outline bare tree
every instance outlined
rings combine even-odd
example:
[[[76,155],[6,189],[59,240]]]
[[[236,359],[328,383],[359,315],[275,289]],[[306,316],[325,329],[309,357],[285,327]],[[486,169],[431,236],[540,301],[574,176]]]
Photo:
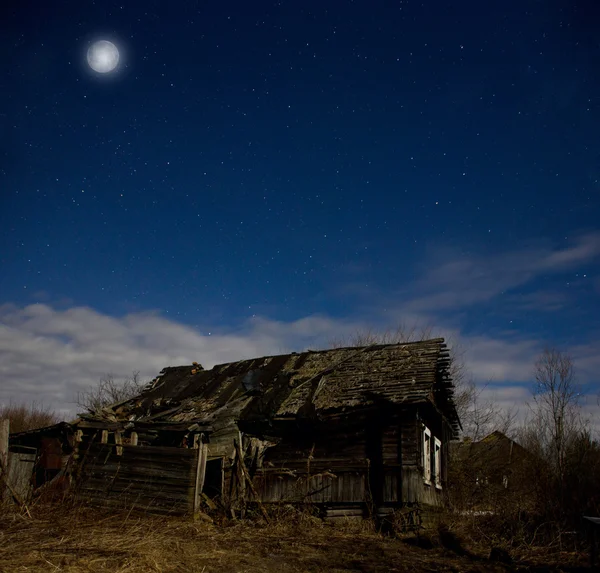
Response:
[[[575,380],[573,362],[570,356],[555,349],[546,349],[536,362],[534,371],[536,383],[534,391],[532,409],[534,427],[538,436],[540,453],[551,461],[561,482],[564,478],[565,460],[567,449],[583,428],[580,409],[580,389]]]
[[[116,380],[112,374],[109,374],[100,379],[98,383],[88,390],[78,393],[76,402],[79,407],[85,409],[87,412],[92,413],[110,405],[132,398],[141,393],[145,385],[140,379],[139,375],[139,371],[134,371],[131,376],[120,382]]]
[[[463,435],[474,441],[478,441],[494,431],[499,431],[508,436],[514,433],[515,422],[517,414],[513,408],[506,409],[499,405],[492,395],[488,399],[482,395],[489,386],[489,382],[483,385],[477,385],[472,378],[459,381],[455,395],[455,402],[463,429]]]
[[[519,442],[531,453],[527,479],[534,485],[534,501],[536,512],[545,523],[553,524],[557,531],[576,527],[584,513],[598,511],[600,504],[600,445],[593,437],[589,423],[582,415],[580,388],[576,381],[573,360],[568,354],[553,348],[545,349],[536,362],[534,370],[535,384],[529,415],[520,430]]]

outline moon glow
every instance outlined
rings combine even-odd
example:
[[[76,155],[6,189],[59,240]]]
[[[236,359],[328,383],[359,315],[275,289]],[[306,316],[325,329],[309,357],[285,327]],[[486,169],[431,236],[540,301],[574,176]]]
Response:
[[[98,40],[89,47],[87,54],[87,60],[90,67],[95,71],[99,73],[108,73],[112,71],[117,67],[119,60],[119,52],[117,48],[112,42],[105,40]]]

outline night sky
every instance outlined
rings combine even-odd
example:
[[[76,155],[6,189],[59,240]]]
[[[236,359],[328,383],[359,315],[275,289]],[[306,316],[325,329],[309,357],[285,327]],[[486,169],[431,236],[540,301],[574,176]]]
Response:
[[[322,347],[356,330],[393,328],[399,324],[425,326],[462,345],[474,377],[505,403],[526,401],[535,357],[549,343],[573,354],[581,382],[596,395],[600,357],[600,4],[588,1],[428,2],[313,1],[253,2],[91,2],[6,2],[0,10],[0,317],[0,401],[35,399],[69,412],[74,394],[108,371],[120,378],[135,369],[151,377],[166,365],[198,360],[205,365],[288,350]],[[85,59],[89,45],[100,38],[112,41],[120,50],[119,67],[108,75],[92,72]]]

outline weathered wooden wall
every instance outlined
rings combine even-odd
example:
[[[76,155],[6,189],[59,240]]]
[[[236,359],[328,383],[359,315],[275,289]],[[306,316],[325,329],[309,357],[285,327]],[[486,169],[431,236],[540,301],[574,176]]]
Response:
[[[80,452],[80,474],[77,486],[76,495],[82,500],[97,505],[106,505],[116,507],[133,507],[137,509],[178,514],[193,512],[199,449],[139,446],[92,443],[86,446],[86,450]],[[123,452],[118,456],[117,449]]]
[[[32,478],[34,467],[36,460],[36,453],[34,449],[33,451],[9,451],[8,456],[8,482],[11,486],[13,491],[18,495],[20,500],[27,501],[32,493]]]
[[[439,507],[444,504],[443,489],[437,487],[433,479],[430,484],[426,484],[423,478],[423,424],[428,427],[434,437],[440,439],[442,443],[442,482],[445,487],[448,458],[447,453],[447,441],[451,431],[448,426],[437,413],[430,408],[419,408],[406,414],[400,421],[401,430],[402,472],[401,486],[402,494],[401,498],[404,503],[417,503]]]
[[[353,430],[339,431],[332,433],[322,433],[326,438],[315,436],[292,440],[284,440],[278,445],[266,450],[262,466],[256,476],[257,489],[263,502],[270,502],[353,503],[363,503],[366,499],[366,485],[365,477],[368,473],[368,463],[365,453],[365,435]]]
[[[292,423],[271,428],[277,437],[257,437],[259,431],[243,435],[235,421],[214,424],[207,451],[210,468],[204,472],[206,493],[212,497],[219,497],[225,506],[241,506],[257,496],[264,503],[278,502],[331,504],[340,506],[372,503],[378,507],[417,503],[439,506],[443,503],[442,491],[435,483],[425,484],[422,471],[422,441],[423,423],[427,424],[435,437],[440,437],[445,448],[445,429],[435,412],[421,412],[414,406],[400,411],[387,408],[381,411],[359,413],[351,419],[342,418],[324,421],[317,425]],[[80,458],[86,458],[81,493],[93,501],[125,506],[133,503],[139,507],[154,508],[180,513],[189,511],[193,506],[197,452],[193,449],[105,443],[97,441],[112,442],[118,435],[103,431],[98,435],[85,435],[80,447]],[[257,495],[246,484],[246,477],[237,476],[235,441],[242,446],[244,465],[256,489]]]
[[[264,469],[256,476],[255,481],[257,490],[263,502],[316,503],[364,503],[366,499],[365,477],[367,472],[367,466],[365,462],[361,467],[357,466],[356,471],[351,471],[348,467],[343,471],[330,472],[326,471],[309,474],[304,471],[298,470],[294,471],[293,467],[287,468],[288,474],[280,469],[273,470]]]

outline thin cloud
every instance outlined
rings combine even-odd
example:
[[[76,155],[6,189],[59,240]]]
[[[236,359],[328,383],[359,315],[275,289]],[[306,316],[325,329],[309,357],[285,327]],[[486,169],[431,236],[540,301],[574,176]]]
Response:
[[[455,310],[490,301],[499,296],[531,283],[542,275],[559,273],[573,269],[580,265],[592,263],[600,254],[600,233],[596,232],[579,236],[568,246],[554,249],[547,247],[530,247],[496,255],[457,255],[451,252],[441,252],[426,266],[433,269],[426,271],[418,281],[410,305],[414,312],[432,312],[450,309]]]

